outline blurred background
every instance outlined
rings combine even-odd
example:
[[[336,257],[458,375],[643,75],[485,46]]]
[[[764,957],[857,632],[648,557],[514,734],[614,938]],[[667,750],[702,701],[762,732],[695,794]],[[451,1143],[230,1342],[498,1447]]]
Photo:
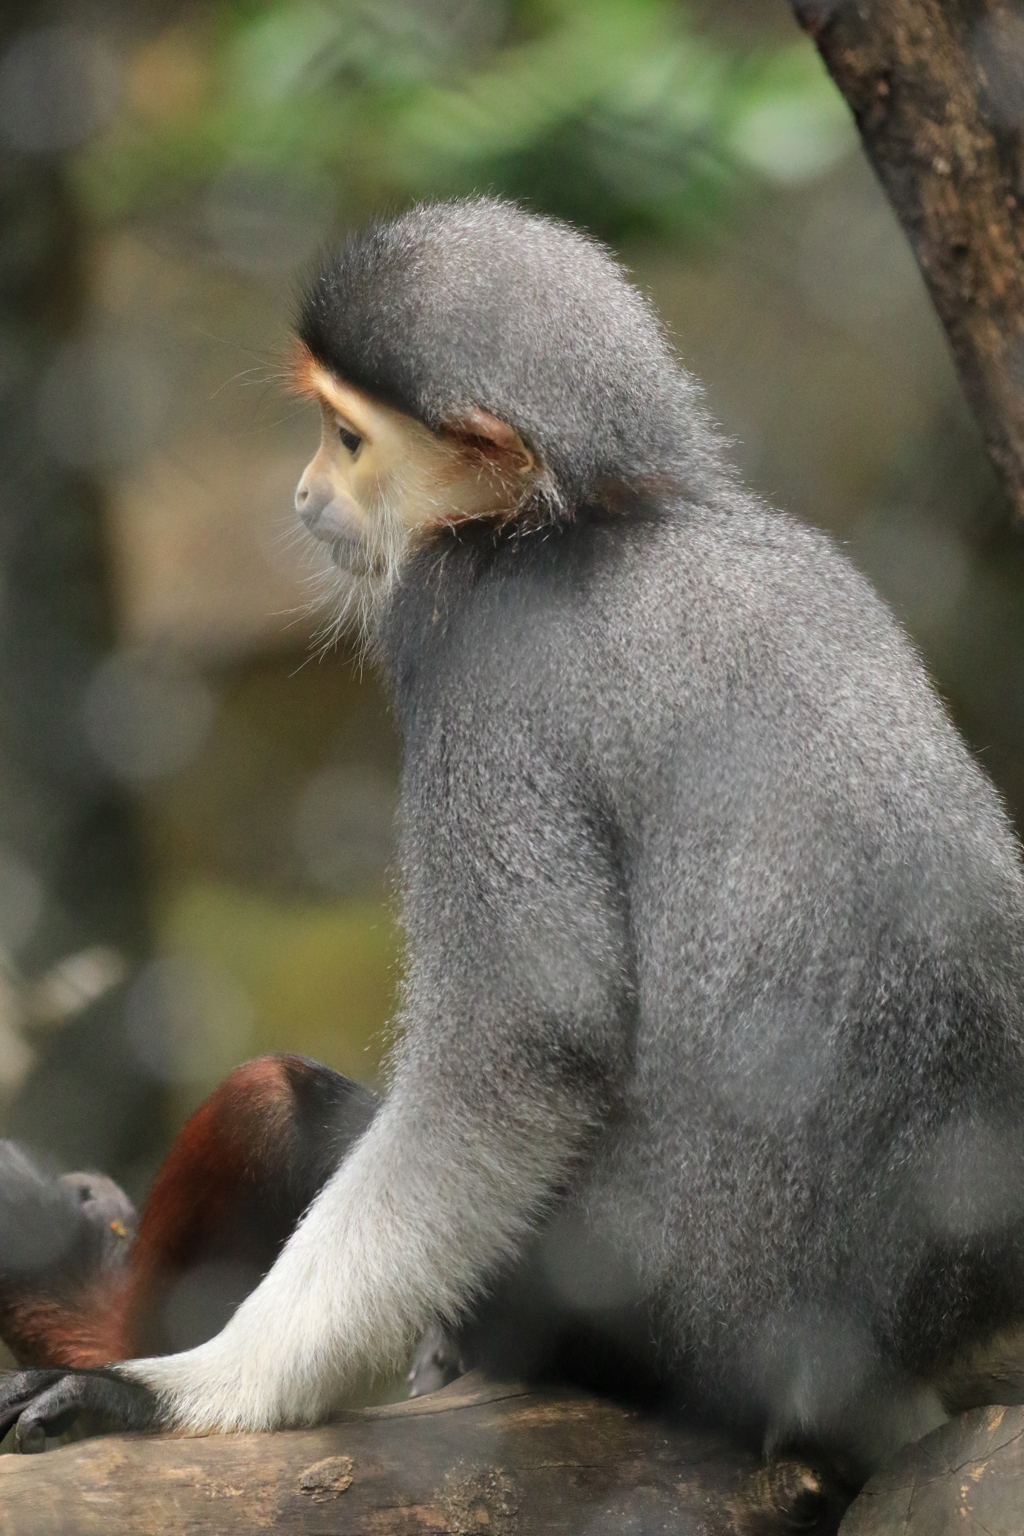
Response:
[[[493,190],[578,221],[612,243],[657,304],[752,484],[773,501],[834,532],[888,596],[921,648],[954,714],[1019,816],[1024,807],[1024,558],[957,385],[942,335],[898,226],[862,157],[845,107],[782,0],[103,0],[6,1],[0,21],[0,1127],[69,1166],[105,1168],[140,1195],[180,1119],[236,1061],[271,1048],[302,1050],[368,1081],[377,1075],[395,993],[398,950],[389,869],[398,749],[384,696],[348,649],[317,650],[316,554],[295,532],[291,492],[318,434],[314,410],[287,397],[279,382],[297,284],[316,249],[350,224],[425,196]]]

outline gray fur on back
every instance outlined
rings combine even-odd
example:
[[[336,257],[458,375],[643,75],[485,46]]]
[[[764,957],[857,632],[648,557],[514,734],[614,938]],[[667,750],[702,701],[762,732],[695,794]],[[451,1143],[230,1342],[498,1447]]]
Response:
[[[727,474],[694,392],[645,304],[598,246],[562,226],[486,201],[424,208],[354,239],[311,287],[303,335],[338,372],[436,426],[473,403],[511,420],[542,452],[557,481],[563,520],[540,533],[448,530],[411,558],[377,636],[405,736],[403,855],[409,957],[398,1081],[440,1074],[451,1111],[512,1144],[539,1092],[592,1127],[566,1177],[572,1208],[648,1320],[659,1358],[686,1396],[766,1429],[863,1445],[862,1420],[931,1379],[968,1343],[1024,1316],[1024,1150],[1021,1139],[1024,892],[1019,851],[996,793],[951,726],[912,648],[879,598],[828,538],[762,506]]]

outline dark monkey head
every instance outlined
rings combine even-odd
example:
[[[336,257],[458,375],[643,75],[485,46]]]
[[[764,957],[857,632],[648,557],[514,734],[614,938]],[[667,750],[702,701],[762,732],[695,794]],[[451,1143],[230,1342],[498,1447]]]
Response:
[[[695,385],[676,360],[652,308],[602,246],[566,225],[501,202],[481,199],[422,206],[357,232],[323,262],[304,294],[297,330],[301,346],[293,374],[300,390],[319,399],[324,416],[324,442],[298,488],[297,508],[312,531],[333,545],[336,563],[359,581],[392,572],[413,531],[477,517],[535,525],[570,519],[588,505],[614,502],[630,487],[699,494],[725,473]]]

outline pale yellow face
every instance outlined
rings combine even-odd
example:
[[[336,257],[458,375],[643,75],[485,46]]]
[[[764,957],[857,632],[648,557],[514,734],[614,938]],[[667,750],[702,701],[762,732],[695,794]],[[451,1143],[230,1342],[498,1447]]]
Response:
[[[419,532],[442,524],[515,513],[534,468],[534,459],[512,428],[481,411],[473,411],[445,437],[437,436],[416,420],[380,403],[338,379],[311,358],[304,359],[299,387],[319,403],[322,421],[320,446],[302,475],[295,497],[296,510],[312,534],[330,545],[334,564],[356,577],[372,577],[390,570]]]

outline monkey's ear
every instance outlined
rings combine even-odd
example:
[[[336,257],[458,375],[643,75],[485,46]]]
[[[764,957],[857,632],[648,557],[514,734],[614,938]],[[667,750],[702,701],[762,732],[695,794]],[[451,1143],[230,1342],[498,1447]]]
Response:
[[[481,454],[511,475],[525,477],[538,467],[537,455],[524,441],[518,431],[508,423],[479,407],[471,407],[450,423],[447,428],[448,435],[468,451]]]

